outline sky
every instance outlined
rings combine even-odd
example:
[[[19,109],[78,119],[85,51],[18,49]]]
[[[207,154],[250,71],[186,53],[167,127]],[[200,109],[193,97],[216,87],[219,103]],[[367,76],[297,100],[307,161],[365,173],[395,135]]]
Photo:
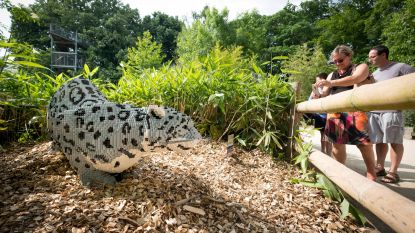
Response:
[[[127,4],[132,8],[135,8],[139,10],[140,16],[142,18],[147,15],[151,15],[154,11],[159,11],[171,16],[178,16],[179,20],[190,21],[192,18],[192,12],[199,12],[207,5],[221,10],[227,7],[229,11],[228,19],[231,20],[235,19],[239,14],[256,9],[261,15],[271,15],[282,9],[289,2],[295,5],[299,5],[303,0],[121,0],[122,3]],[[6,10],[2,9],[0,11],[0,21],[3,26],[10,27],[10,15]],[[20,3],[27,6],[28,5],[35,2],[34,0],[11,0],[12,4],[16,4]],[[9,34],[2,29],[2,30],[6,36]]]

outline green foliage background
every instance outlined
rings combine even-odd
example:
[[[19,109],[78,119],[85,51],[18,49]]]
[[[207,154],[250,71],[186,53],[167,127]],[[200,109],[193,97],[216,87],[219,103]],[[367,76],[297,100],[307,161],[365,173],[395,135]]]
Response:
[[[197,122],[198,128],[201,133],[214,139],[220,139],[229,134],[236,134],[237,138],[242,145],[249,147],[259,146],[273,153],[281,150],[287,142],[289,119],[289,108],[292,101],[292,87],[278,76],[269,76],[258,67],[254,61],[243,57],[241,47],[230,49],[223,49],[217,45],[206,56],[196,57],[192,60],[176,66],[166,65],[158,69],[145,68],[140,75],[130,72],[128,68],[117,84],[104,84],[105,95],[114,102],[129,103],[139,107],[153,104],[170,106],[188,114]]]
[[[138,106],[146,106],[152,104],[170,106],[188,114],[194,119],[200,132],[204,135],[216,140],[222,139],[229,134],[235,134],[238,141],[241,145],[250,148],[259,147],[272,153],[280,153],[287,143],[289,119],[289,107],[291,106],[293,93],[291,85],[277,76],[268,75],[259,68],[254,60],[242,57],[242,48],[223,49],[218,44],[205,57],[196,57],[191,61],[178,65],[165,64],[158,69],[148,67],[140,62],[130,62],[125,65],[122,77],[116,84],[98,79],[92,79],[110,100],[119,103],[126,103]],[[24,71],[24,66],[45,68],[33,62],[7,60],[6,69],[1,73],[0,84],[5,101],[1,103],[1,110],[0,114],[2,126],[0,134],[3,138],[2,142],[6,142],[10,134],[22,141],[45,137],[45,107],[53,94],[69,77],[63,74],[53,77],[41,72],[31,74]],[[150,56],[160,58],[160,47],[154,52],[154,46],[148,46],[151,56],[141,49],[141,56],[151,60]],[[86,78],[93,78],[99,68],[90,71],[89,67],[85,66],[82,75]],[[147,34],[139,40],[138,47],[144,41],[151,44]],[[12,49],[20,44],[1,44]],[[19,57],[18,53],[10,53],[10,57]],[[21,70],[21,74],[15,74],[14,69]],[[15,122],[26,124],[24,128]],[[36,55],[32,53],[30,58],[35,59]],[[132,53],[138,52],[131,49]],[[138,57],[132,56],[133,60]]]
[[[99,67],[93,77],[110,99],[117,102],[130,102],[138,106],[153,104],[169,105],[187,113],[196,120],[201,131],[215,139],[220,139],[231,133],[237,134],[240,143],[249,147],[259,145],[274,151],[285,143],[287,135],[287,110],[292,101],[292,92],[289,83],[297,80],[301,84],[300,101],[308,98],[316,74],[334,69],[326,63],[330,52],[337,44],[349,44],[355,51],[354,62],[367,62],[367,53],[373,45],[384,44],[390,47],[392,59],[414,65],[415,29],[413,18],[415,7],[414,0],[377,0],[369,1],[347,0],[338,1],[324,0],[303,1],[297,6],[289,3],[281,10],[269,16],[261,15],[256,11],[245,12],[233,20],[228,20],[229,10],[206,7],[194,15],[194,19],[190,25],[160,12],[141,18],[138,10],[123,4],[119,1],[91,0],[59,1],[37,1],[28,7],[14,5],[6,0],[0,3],[0,7],[8,10],[12,16],[12,25],[9,39],[1,32],[1,47],[7,51],[0,61],[0,73],[0,131],[17,132],[15,136],[6,138],[18,138],[25,133],[35,139],[42,135],[41,129],[45,106],[49,97],[63,81],[77,74],[61,75],[45,68],[49,66],[50,40],[47,33],[50,23],[55,23],[71,31],[76,31],[91,44],[83,52],[89,67]],[[413,110],[405,113],[407,124],[413,124]],[[32,119],[38,119],[36,128]]]
[[[367,53],[373,45],[384,44],[390,48],[390,59],[415,65],[415,20],[415,0],[373,0],[369,1],[353,0],[316,0],[304,1],[298,6],[289,3],[281,10],[269,16],[260,15],[257,11],[245,12],[232,21],[228,20],[229,11],[206,7],[194,15],[193,23],[187,25],[178,19],[160,12],[141,18],[138,10],[123,4],[118,0],[37,1],[28,7],[15,6],[8,0],[2,0],[0,6],[12,14],[12,26],[8,39],[0,30],[0,49],[5,52],[0,61],[0,147],[8,142],[26,142],[46,138],[46,105],[57,89],[73,76],[90,78],[111,101],[141,106],[153,104],[171,106],[191,116],[202,134],[215,140],[226,139],[227,135],[234,134],[239,144],[249,149],[259,147],[271,154],[284,156],[283,149],[287,148],[290,122],[290,109],[295,102],[291,82],[299,82],[301,87],[299,101],[306,100],[311,92],[311,86],[317,73],[333,71],[327,60],[332,49],[339,44],[348,44],[354,49],[354,63],[367,62]],[[88,47],[81,51],[86,57],[84,70],[71,75],[55,73],[48,69],[51,49],[48,30],[51,23],[80,34],[83,39],[90,42]],[[294,162],[301,165],[304,177],[296,182],[322,188],[326,195],[339,202],[343,218],[350,214],[363,224],[365,219],[324,176],[317,174],[312,180],[307,169],[310,146],[299,141],[300,151]],[[405,112],[406,123],[415,128],[415,110]]]

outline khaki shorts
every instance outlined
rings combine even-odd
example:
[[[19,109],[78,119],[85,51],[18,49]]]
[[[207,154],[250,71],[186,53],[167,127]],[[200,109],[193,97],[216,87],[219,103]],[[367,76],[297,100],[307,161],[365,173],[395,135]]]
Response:
[[[402,112],[385,112],[379,113],[373,112],[369,112],[369,135],[370,139],[373,144],[380,143],[384,143],[403,144],[404,126],[403,128],[404,123],[403,116]]]

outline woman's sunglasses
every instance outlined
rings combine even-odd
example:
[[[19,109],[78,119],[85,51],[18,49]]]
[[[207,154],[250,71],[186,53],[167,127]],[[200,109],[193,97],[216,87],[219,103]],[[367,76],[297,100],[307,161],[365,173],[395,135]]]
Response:
[[[339,59],[337,60],[333,60],[334,65],[335,64],[339,64],[343,62],[345,60],[343,59]]]

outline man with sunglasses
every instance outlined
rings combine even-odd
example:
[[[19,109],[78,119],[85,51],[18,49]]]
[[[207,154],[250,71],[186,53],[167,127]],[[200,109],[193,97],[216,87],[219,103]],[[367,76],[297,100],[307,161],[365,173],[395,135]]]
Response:
[[[399,176],[397,173],[398,168],[403,156],[404,148],[403,144],[404,124],[403,115],[401,111],[393,110],[388,110],[386,111],[373,111],[369,113],[369,131],[370,139],[376,146],[376,172],[377,176],[384,176],[380,181],[387,183],[395,183],[399,182]],[[377,67],[377,69],[373,74],[376,82],[380,82],[401,76],[410,73],[415,72],[415,68],[403,63],[398,63],[389,61],[389,49],[383,45],[372,47],[368,55],[370,63]],[[388,144],[391,144],[390,158],[391,156],[391,164],[389,172],[387,174],[384,167],[386,157],[388,150]]]

